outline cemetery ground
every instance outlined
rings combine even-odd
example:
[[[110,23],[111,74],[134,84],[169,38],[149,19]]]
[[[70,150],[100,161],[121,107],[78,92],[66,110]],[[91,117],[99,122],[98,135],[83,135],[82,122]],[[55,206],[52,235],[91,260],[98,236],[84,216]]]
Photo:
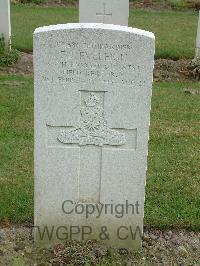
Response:
[[[143,244],[143,251],[129,254],[122,250],[118,253],[114,250],[109,250],[95,242],[88,242],[81,247],[81,243],[69,242],[66,247],[58,246],[53,249],[46,249],[38,250],[33,248],[30,227],[33,222],[33,78],[29,76],[12,76],[0,75],[0,96],[2,104],[0,108],[1,140],[1,184],[0,188],[1,200],[0,208],[1,234],[0,260],[9,265],[11,258],[15,260],[15,265],[32,265],[33,261],[40,263],[55,262],[61,260],[72,263],[72,265],[89,265],[96,262],[102,265],[123,265],[122,261],[129,263],[159,263],[163,262],[186,263],[198,263],[199,239],[199,199],[196,195],[199,195],[199,130],[200,96],[199,83],[186,82],[182,83],[172,82],[158,82],[154,84],[152,106],[148,166],[148,173],[146,193],[145,220],[146,229]]]
[[[58,245],[49,249],[38,249],[34,247],[31,232],[33,221],[33,90],[32,63],[32,33],[35,28],[41,25],[72,22],[78,22],[78,9],[71,9],[14,5],[11,12],[12,16],[13,44],[14,48],[27,53],[23,53],[17,64],[10,67],[0,67],[0,126],[1,130],[0,147],[0,225],[0,265],[56,265],[63,263],[74,265],[153,265],[160,263],[167,265],[199,265],[200,233],[199,211],[200,207],[199,194],[199,152],[200,142],[199,138],[200,104],[200,84],[189,76],[188,66],[194,53],[197,18],[197,13],[190,11],[185,12],[161,11],[130,10],[130,25],[154,32],[156,36],[156,58],[155,80],[153,90],[147,179],[145,213],[145,233],[143,239],[143,249],[137,253],[111,249],[93,241],[88,241],[84,243],[69,242],[65,245]]]
[[[168,11],[170,10],[158,11],[136,10],[130,9],[129,24],[130,27],[135,27],[150,31],[154,33],[156,37],[156,57],[176,59],[183,58],[193,58],[195,44],[196,28],[198,17],[198,13],[194,11]],[[78,9],[74,8],[70,8],[56,7],[58,8],[20,5],[13,5],[11,9],[12,17],[11,15],[12,25],[12,42],[14,48],[29,52],[32,51],[32,34],[35,28],[46,25],[68,23],[74,23],[78,22]]]

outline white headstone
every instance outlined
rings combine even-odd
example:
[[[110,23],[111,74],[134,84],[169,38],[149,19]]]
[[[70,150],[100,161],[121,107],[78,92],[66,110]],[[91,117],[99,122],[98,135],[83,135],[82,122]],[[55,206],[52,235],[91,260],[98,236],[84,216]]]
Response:
[[[1,39],[3,35],[6,45],[10,46],[11,31],[10,16],[10,0],[0,0],[0,37]]]
[[[82,23],[99,23],[112,24],[119,25],[128,26],[129,10],[129,0],[79,0],[79,22]]]
[[[195,56],[196,58],[200,58],[200,10],[199,12],[199,16],[198,23],[197,32],[196,43],[196,47]]]
[[[34,31],[34,75],[35,97],[35,211],[36,241],[43,243],[54,242],[61,240],[94,238],[116,247],[128,247],[137,249],[141,244],[141,237],[143,226],[144,202],[150,116],[154,54],[154,35],[148,32],[127,27],[103,24],[67,24],[39,28]],[[50,233],[50,240],[42,234],[46,225]],[[103,233],[107,227],[108,239]]]

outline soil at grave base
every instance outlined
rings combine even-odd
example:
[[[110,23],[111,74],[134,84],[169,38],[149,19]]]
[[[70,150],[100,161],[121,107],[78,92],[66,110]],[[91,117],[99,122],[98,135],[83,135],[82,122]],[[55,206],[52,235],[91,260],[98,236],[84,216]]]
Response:
[[[143,239],[142,249],[136,253],[121,249],[118,250],[109,248],[93,240],[89,240],[82,243],[81,242],[69,241],[65,244],[60,244],[47,248],[38,248],[33,245],[32,231],[31,227],[25,227],[18,225],[19,226],[1,227],[0,230],[0,265],[4,266],[17,265],[47,266],[72,265],[159,265],[200,265],[200,232],[188,231],[184,229],[161,230],[151,229],[145,229]]]
[[[188,67],[191,61],[190,59],[173,60],[169,59],[156,59],[155,61],[154,76],[154,81],[180,81],[193,80],[193,79],[189,72]],[[18,61],[14,66],[6,67],[0,67],[0,74],[7,74],[26,75],[32,75],[33,73],[33,58],[32,54],[26,53],[21,53],[21,55]]]
[[[21,55],[18,60],[16,64],[12,66],[6,67],[1,67],[0,65],[0,74],[20,75],[32,75],[33,73],[33,55],[28,53],[23,53],[22,51]]]

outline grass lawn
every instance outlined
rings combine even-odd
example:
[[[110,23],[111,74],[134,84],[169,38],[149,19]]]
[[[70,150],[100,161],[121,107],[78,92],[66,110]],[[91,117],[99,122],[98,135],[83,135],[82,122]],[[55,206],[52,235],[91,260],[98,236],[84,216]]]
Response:
[[[193,11],[157,11],[137,10],[131,9],[130,11],[129,26],[143,29],[154,32],[156,36],[156,56],[166,58],[168,57],[173,58],[192,58],[194,55],[196,30],[198,17],[198,13]],[[32,34],[35,28],[46,25],[62,23],[78,22],[78,9],[72,8],[48,8],[24,5],[12,5],[11,11],[12,27],[12,40],[14,48],[32,51]]]
[[[182,89],[188,87],[199,88],[199,83],[187,83],[183,84],[179,83],[157,83],[154,85],[151,120],[151,130],[149,147],[148,174],[146,193],[145,220],[146,225],[158,227],[168,227],[172,225],[182,227],[189,227],[195,229],[200,229],[199,213],[200,207],[200,201],[199,172],[200,164],[199,155],[200,141],[199,137],[200,127],[200,94],[192,95],[185,94]],[[10,221],[14,223],[19,223],[27,221],[33,222],[33,82],[32,78],[26,77],[5,77],[0,76],[0,128],[0,159],[0,221]]]
[[[10,219],[14,222],[32,221],[33,217],[33,84],[32,79],[6,77],[4,78],[0,77],[0,159],[0,221]],[[7,81],[11,83],[16,85],[4,85]]]

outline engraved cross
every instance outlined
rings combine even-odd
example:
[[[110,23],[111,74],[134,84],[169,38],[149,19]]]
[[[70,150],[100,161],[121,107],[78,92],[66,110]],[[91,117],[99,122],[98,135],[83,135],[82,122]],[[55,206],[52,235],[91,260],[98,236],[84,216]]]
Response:
[[[96,16],[101,16],[102,18],[102,23],[105,23],[105,21],[108,16],[112,17],[112,13],[106,13],[106,3],[103,3],[103,13],[96,13]]]
[[[104,111],[104,99],[105,91],[97,91],[93,92],[89,91],[80,91],[80,118],[77,125],[74,127],[58,127],[47,125],[49,131],[55,131],[53,136],[48,137],[55,140],[59,145],[67,146],[71,145],[76,148],[79,147],[79,152],[78,195],[78,201],[87,202],[94,202],[99,203],[100,201],[102,168],[102,154],[103,150],[119,149],[124,150],[136,149],[136,145],[137,129],[110,129],[106,122]],[[88,183],[92,185],[88,187]],[[88,182],[85,182],[86,178]]]

